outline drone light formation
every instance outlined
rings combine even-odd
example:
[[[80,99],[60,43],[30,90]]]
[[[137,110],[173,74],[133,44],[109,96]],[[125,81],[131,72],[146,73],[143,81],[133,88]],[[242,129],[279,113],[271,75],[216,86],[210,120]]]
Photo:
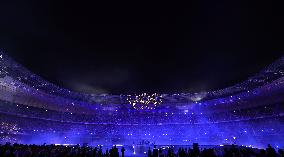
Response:
[[[163,102],[162,99],[162,95],[155,93],[150,95],[146,93],[143,93],[139,95],[127,95],[127,101],[132,105],[134,109],[139,110],[152,110],[156,108],[157,106]]]

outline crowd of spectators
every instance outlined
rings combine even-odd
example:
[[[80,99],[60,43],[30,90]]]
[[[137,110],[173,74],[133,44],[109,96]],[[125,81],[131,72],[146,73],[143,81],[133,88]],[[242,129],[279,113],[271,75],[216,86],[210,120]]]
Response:
[[[50,145],[36,145],[10,144],[8,143],[4,145],[0,145],[0,156],[3,157],[112,157],[137,156],[160,157],[284,157],[284,151],[281,149],[276,150],[269,145],[266,149],[259,149],[244,147],[240,147],[233,145],[229,147],[207,148],[200,149],[198,144],[194,144],[192,148],[181,147],[176,151],[171,146],[167,149],[160,148],[156,148],[156,146],[152,149],[149,148],[148,152],[145,154],[130,154],[125,155],[126,149],[123,147],[119,149],[115,146],[109,149],[105,149],[103,150],[101,146],[97,147],[81,146],[78,145],[74,146]]]
[[[32,145],[14,144],[12,145],[8,143],[4,144],[6,145],[0,145],[0,156],[3,157],[114,157],[125,156],[124,153],[125,149],[122,147],[119,152],[118,147],[114,146],[111,148],[104,151],[103,150],[101,146],[97,147],[82,146],[78,145],[73,146],[51,145]]]
[[[66,123],[87,124],[134,124],[171,124],[175,123],[184,124],[193,124],[214,123],[223,122],[238,121],[242,120],[244,121],[257,119],[261,118],[272,117],[277,117],[284,112],[284,107],[280,104],[272,104],[248,108],[242,109],[233,109],[220,112],[215,112],[209,113],[205,111],[204,112],[200,111],[198,112],[187,110],[179,110],[175,109],[159,111],[147,112],[137,112],[125,110],[121,110],[105,111],[100,109],[93,115],[81,114],[69,112],[62,112],[29,106],[19,104],[11,103],[1,100],[0,101],[0,109],[1,113],[13,116],[22,117],[27,117],[40,120],[57,121]]]
[[[168,149],[167,150],[166,152],[161,149],[154,148],[152,152],[149,148],[148,153],[148,157],[284,157],[284,152],[282,149],[278,149],[278,153],[270,144],[266,149],[259,149],[244,147],[239,147],[235,145],[231,145],[230,147],[224,147],[208,148],[200,149],[197,145],[193,145],[193,148],[179,148],[177,152],[176,153],[172,147]]]
[[[205,144],[218,144],[222,143],[231,144],[233,143],[259,146],[259,144],[271,143],[276,146],[283,138],[283,132],[282,125],[284,121],[284,117],[279,117],[265,118],[265,122],[262,118],[243,121],[239,120],[239,121],[211,123],[197,124],[185,123],[183,118],[177,119],[176,123],[170,123],[169,125],[167,120],[162,123],[145,123],[141,120],[139,124],[135,125],[130,123],[129,125],[111,124],[97,123],[98,124],[88,123],[79,123],[63,122],[60,120],[47,120],[28,117],[25,116],[21,117],[5,114],[0,114],[0,118],[4,125],[0,122],[0,141],[7,142],[7,140],[2,140],[1,138],[4,136],[17,138],[20,143],[23,135],[27,138],[31,138],[42,143],[53,143],[56,141],[49,141],[48,137],[52,137],[56,138],[58,143],[78,143],[82,137],[88,144],[95,139],[103,139],[99,143],[111,142],[111,140],[115,140],[119,143],[130,144],[134,141],[144,140],[143,139],[166,144],[188,144],[194,142],[199,142]],[[124,119],[125,123],[133,119]],[[13,140],[8,142],[18,142]],[[204,122],[208,121],[205,117]],[[48,138],[42,139],[43,136]],[[217,114],[216,117],[220,115]]]

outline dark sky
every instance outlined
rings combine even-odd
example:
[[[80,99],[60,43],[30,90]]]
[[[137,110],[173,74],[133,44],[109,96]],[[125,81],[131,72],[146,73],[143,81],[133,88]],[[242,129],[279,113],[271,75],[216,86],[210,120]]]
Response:
[[[87,2],[70,0],[66,2],[37,0],[31,1],[12,0],[0,2],[0,46],[9,55],[35,73],[52,82],[64,87],[78,91],[90,92],[122,93],[157,92],[169,92],[204,91],[226,87],[241,81],[252,75],[282,55],[284,46],[283,16],[281,5],[268,1],[264,2],[243,0],[198,0],[182,2],[141,3],[137,1],[91,1]]]

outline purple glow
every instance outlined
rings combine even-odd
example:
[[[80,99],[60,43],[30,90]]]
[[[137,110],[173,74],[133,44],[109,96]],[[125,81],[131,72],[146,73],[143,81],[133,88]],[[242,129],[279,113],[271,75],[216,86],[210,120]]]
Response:
[[[38,144],[46,143],[51,144],[78,144],[88,143],[92,145],[108,145],[119,144],[128,145],[137,144],[142,141],[162,145],[189,145],[197,141],[200,145],[222,145],[227,144],[250,145],[257,147],[264,147],[269,143],[275,146],[284,147],[284,134],[283,119],[284,111],[283,103],[284,95],[284,58],[279,59],[256,75],[243,82],[227,88],[214,91],[197,93],[159,94],[159,103],[156,103],[157,96],[150,97],[146,94],[137,101],[135,96],[99,94],[94,95],[74,92],[61,88],[42,79],[15,62],[4,54],[0,54],[0,118],[2,123],[0,129],[2,138],[0,142],[14,142]],[[156,104],[152,108],[142,106],[148,103]],[[141,103],[139,108],[134,107],[133,103]],[[131,104],[127,101],[131,97]]]

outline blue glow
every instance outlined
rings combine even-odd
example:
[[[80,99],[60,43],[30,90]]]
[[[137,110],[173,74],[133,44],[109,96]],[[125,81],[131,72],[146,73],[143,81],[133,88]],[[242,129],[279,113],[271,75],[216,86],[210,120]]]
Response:
[[[234,144],[261,148],[265,147],[268,143],[276,147],[284,147],[284,134],[283,119],[284,113],[284,79],[283,75],[284,67],[283,58],[270,65],[258,74],[241,83],[227,88],[214,91],[198,93],[158,94],[124,95],[112,95],[108,94],[94,95],[74,92],[61,88],[42,79],[15,62],[4,54],[0,54],[0,120],[0,129],[1,143],[8,142],[15,142],[31,144],[71,144],[108,145],[149,145],[153,144],[162,145],[190,145],[195,142],[204,145],[214,145],[222,146],[228,144]]]

